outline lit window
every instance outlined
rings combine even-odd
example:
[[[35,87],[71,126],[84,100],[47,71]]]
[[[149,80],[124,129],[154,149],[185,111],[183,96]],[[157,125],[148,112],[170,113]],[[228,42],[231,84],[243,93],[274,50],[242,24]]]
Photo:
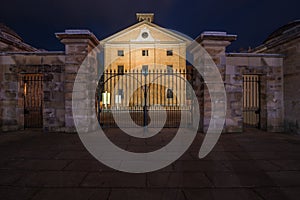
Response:
[[[124,51],[122,50],[118,50],[118,56],[124,56]]]
[[[124,93],[123,89],[118,89],[118,95],[120,95],[123,100],[124,97]]]
[[[148,56],[148,50],[142,50],[142,56]]]
[[[143,65],[142,68],[142,74],[146,76],[147,74],[148,76],[148,65]]]
[[[173,56],[173,50],[168,50],[166,51],[167,55],[168,56]]]

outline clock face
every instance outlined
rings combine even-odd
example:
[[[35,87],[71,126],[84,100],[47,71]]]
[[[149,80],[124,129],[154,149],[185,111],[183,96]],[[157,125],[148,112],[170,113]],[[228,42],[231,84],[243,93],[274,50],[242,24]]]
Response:
[[[143,32],[142,35],[142,36],[144,39],[148,37],[148,33],[147,32]]]

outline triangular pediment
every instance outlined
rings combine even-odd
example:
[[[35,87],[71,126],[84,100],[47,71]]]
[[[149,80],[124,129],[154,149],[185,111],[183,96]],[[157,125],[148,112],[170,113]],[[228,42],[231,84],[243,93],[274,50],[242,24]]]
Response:
[[[146,21],[142,21],[129,27],[121,31],[116,33],[109,37],[102,40],[101,42],[102,44],[107,43],[143,43],[143,42],[147,43],[158,42],[162,43],[166,42],[171,43],[169,42],[180,43],[186,43],[192,41],[187,37],[185,36],[161,27],[153,23]]]

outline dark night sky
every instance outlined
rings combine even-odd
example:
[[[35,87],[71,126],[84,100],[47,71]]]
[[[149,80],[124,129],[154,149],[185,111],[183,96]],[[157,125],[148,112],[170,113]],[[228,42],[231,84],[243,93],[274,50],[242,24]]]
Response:
[[[238,35],[238,40],[231,45],[229,50],[233,51],[242,48],[254,47],[262,43],[270,33],[281,26],[296,19],[300,19],[300,0],[287,0],[283,1],[273,0],[166,0],[88,0],[81,1],[71,0],[9,0],[1,3],[0,12],[0,21],[13,29],[28,43],[35,47],[50,50],[63,50],[63,46],[55,37],[54,33],[63,31],[66,29],[88,29],[94,33],[100,40],[135,23],[136,22],[135,15],[136,12],[155,12],[155,23],[163,27],[172,29],[184,33],[193,38],[205,31],[225,31],[228,33]]]

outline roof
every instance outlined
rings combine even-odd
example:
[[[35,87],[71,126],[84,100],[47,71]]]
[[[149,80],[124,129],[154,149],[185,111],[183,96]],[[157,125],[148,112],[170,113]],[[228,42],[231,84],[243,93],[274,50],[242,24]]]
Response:
[[[5,25],[6,24],[0,23],[0,42],[2,42],[8,45],[9,49],[10,49],[14,51],[25,51],[30,52],[37,51],[37,49],[23,42],[23,39],[14,31],[10,28]],[[10,51],[8,50],[7,50],[1,49],[1,51]]]
[[[10,28],[5,25],[6,24],[0,23],[0,33],[1,37],[3,35],[7,35],[12,37],[16,39],[16,40],[23,41],[21,37],[14,31]]]
[[[275,38],[276,38],[280,36],[287,35],[287,36],[297,32],[300,32],[300,20],[295,20],[283,26],[282,26],[269,35],[265,41],[262,43],[267,43]]]
[[[158,30],[170,35],[171,36],[186,42],[190,42],[191,40],[191,39],[183,34],[179,34],[174,31],[166,29],[166,28],[161,27],[156,24],[150,22],[146,20],[143,20],[128,27],[106,38],[102,40],[101,39],[101,43],[105,43],[123,34],[140,26],[144,24],[146,24],[150,26],[151,27],[158,29]]]

